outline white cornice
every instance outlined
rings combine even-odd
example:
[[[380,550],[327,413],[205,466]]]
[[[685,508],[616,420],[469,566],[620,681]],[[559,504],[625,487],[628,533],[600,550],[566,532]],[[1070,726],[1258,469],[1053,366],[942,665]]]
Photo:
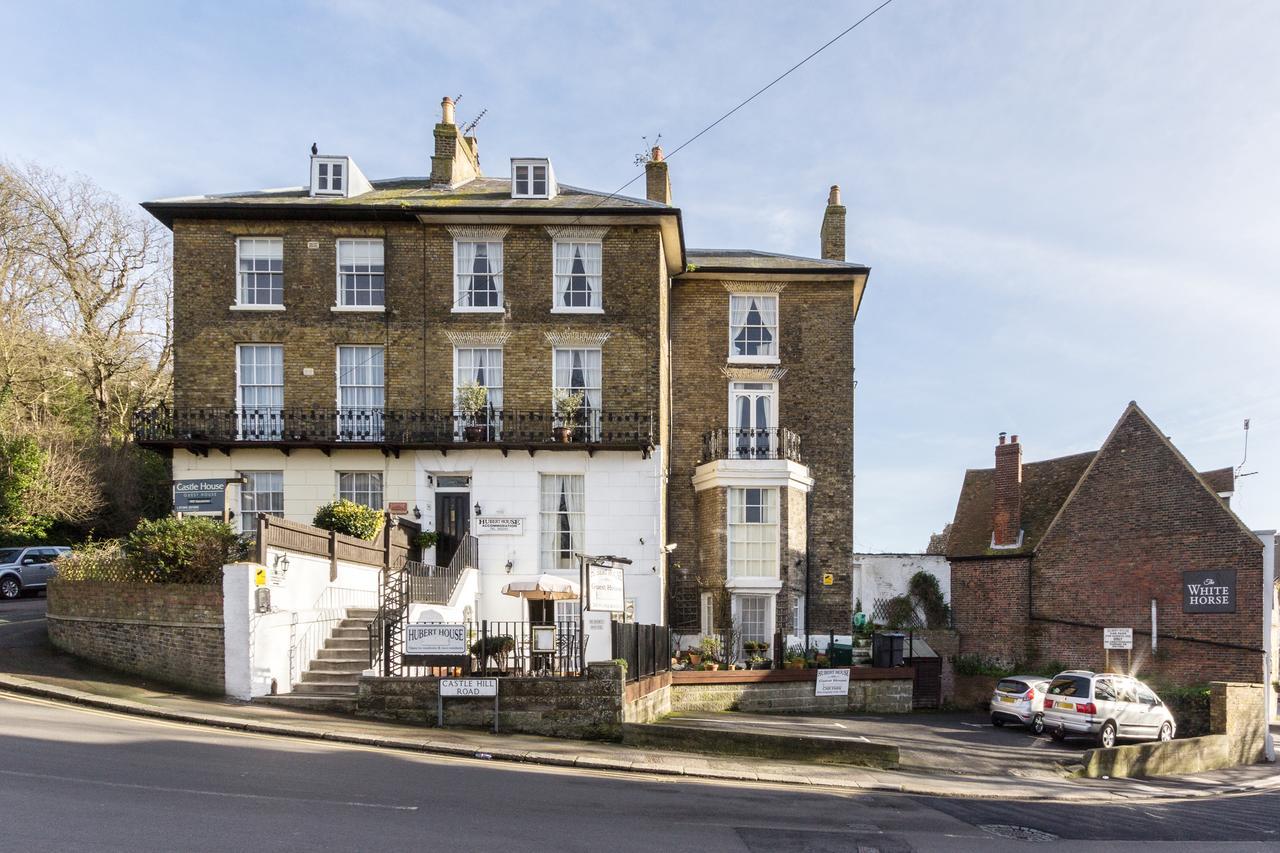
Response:
[[[553,240],[594,241],[601,241],[608,230],[608,226],[569,226],[547,225],[545,229]]]
[[[691,481],[696,492],[711,488],[734,487],[770,487],[789,488],[805,493],[812,489],[814,482],[807,467],[802,464],[788,460],[717,460],[697,467]]]
[[[727,366],[721,368],[722,374],[731,381],[752,382],[777,381],[782,379],[788,372],[788,368],[778,367],[745,367]]]
[[[787,285],[783,282],[737,280],[723,281],[724,288],[731,293],[778,293],[785,289]]]
[[[502,347],[512,335],[510,331],[463,331],[445,330],[444,335],[454,345],[460,347]]]

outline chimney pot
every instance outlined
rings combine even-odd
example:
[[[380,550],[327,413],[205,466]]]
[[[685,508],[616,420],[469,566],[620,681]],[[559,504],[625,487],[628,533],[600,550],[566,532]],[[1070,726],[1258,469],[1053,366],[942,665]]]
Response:
[[[655,145],[652,149],[651,154],[652,161],[656,162],[660,162],[664,160],[663,152],[660,146]]]
[[[837,185],[832,185],[830,189],[828,203],[830,205],[841,205],[841,198],[840,187]]]
[[[1003,446],[1006,442],[1007,433],[1004,432],[1000,432],[998,438],[998,443]]]
[[[441,104],[442,108],[442,123],[451,125],[455,123],[454,112],[454,101],[446,95],[442,100]]]
[[[1012,444],[1017,444],[1019,439],[1018,435],[1014,433],[1011,437],[1010,442]]]

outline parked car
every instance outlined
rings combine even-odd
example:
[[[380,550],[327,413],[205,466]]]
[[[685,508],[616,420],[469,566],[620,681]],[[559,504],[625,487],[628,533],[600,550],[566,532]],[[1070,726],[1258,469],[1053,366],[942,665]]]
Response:
[[[1149,687],[1132,677],[1111,673],[1095,673],[1088,671],[1066,671],[1055,677],[1050,683],[1044,703],[1044,726],[1055,740],[1061,740],[1068,736],[1080,735],[1093,737],[1101,747],[1113,747],[1119,739],[1169,741],[1176,735],[1176,720],[1162,701]]]
[[[71,550],[65,546],[34,546],[32,547],[12,547],[0,548],[0,598],[8,600],[16,599],[26,592],[43,590],[54,570],[54,561],[62,554]]]
[[[1001,679],[995,686],[990,703],[991,723],[998,728],[1008,723],[1026,725],[1036,734],[1043,733],[1043,707],[1046,693],[1050,680],[1041,676],[1029,675],[1018,675]]]

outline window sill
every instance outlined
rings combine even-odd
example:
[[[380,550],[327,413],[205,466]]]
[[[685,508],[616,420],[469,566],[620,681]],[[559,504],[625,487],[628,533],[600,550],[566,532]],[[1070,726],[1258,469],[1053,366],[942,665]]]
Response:
[[[333,305],[330,310],[336,313],[386,313],[386,306],[355,306]]]
[[[550,312],[554,314],[605,314],[603,307],[572,307],[554,306]]]
[[[727,360],[728,365],[776,365],[780,364],[780,358],[773,356],[730,356]]]
[[[284,311],[286,306],[271,304],[232,304],[228,309],[234,311]]]
[[[474,307],[456,306],[452,308],[452,313],[477,313],[500,314],[505,313],[505,308],[500,306],[494,307]]]

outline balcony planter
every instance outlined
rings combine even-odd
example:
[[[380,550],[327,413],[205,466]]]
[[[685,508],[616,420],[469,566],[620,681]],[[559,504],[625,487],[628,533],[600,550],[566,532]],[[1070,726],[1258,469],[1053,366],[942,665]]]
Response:
[[[469,442],[481,442],[485,440],[486,436],[486,428],[482,425],[469,425],[464,428],[464,432],[465,440]]]
[[[573,436],[574,428],[569,426],[557,426],[553,428],[553,434],[554,440],[558,443],[571,443]]]

